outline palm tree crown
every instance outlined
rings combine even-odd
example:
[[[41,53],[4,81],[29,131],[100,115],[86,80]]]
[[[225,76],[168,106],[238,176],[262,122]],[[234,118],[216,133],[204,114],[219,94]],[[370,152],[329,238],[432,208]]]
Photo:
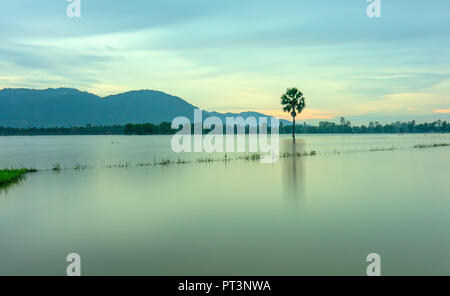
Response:
[[[305,98],[303,97],[303,93],[301,92],[296,88],[289,88],[286,92],[286,93],[282,95],[281,99],[281,103],[283,106],[283,111],[288,112],[290,112],[292,117],[294,117],[302,112],[305,107]]]

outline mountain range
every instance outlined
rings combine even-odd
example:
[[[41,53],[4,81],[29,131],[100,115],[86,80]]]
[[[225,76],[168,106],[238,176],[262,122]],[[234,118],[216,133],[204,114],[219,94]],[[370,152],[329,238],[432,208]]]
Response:
[[[21,128],[38,127],[64,127],[92,125],[121,125],[129,123],[149,123],[171,122],[176,116],[184,116],[193,121],[194,109],[197,107],[178,97],[170,95],[160,91],[150,90],[144,90],[132,91],[104,97],[70,88],[52,88],[41,90],[18,88],[5,88],[0,91],[0,126]],[[241,116],[245,118],[250,116],[259,117],[271,117],[257,112],[229,113],[223,113],[203,111],[203,118],[210,116],[216,116],[224,120],[228,116],[236,117]],[[285,120],[280,121],[285,125],[291,123]]]

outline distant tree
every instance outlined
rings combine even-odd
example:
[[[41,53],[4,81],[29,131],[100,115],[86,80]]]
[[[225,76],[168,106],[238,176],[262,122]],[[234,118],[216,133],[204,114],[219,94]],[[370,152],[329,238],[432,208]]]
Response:
[[[351,122],[347,120],[343,117],[341,117],[340,120],[340,125],[338,129],[341,133],[351,133],[352,131]]]
[[[296,88],[291,88],[287,89],[286,93],[282,95],[281,99],[281,103],[283,107],[283,111],[285,112],[289,112],[293,119],[292,132],[293,142],[295,142],[295,120],[296,116],[300,114],[303,110],[305,107],[305,98],[303,97],[303,93],[301,92]]]

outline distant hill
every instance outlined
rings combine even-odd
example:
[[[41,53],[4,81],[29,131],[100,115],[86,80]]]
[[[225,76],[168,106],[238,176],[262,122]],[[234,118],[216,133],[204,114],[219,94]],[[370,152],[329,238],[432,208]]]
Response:
[[[171,122],[176,116],[184,116],[193,120],[193,110],[197,107],[180,98],[159,91],[149,90],[132,91],[124,93],[102,97],[90,93],[68,88],[60,88],[54,89],[50,88],[45,90],[23,89],[6,89],[0,90],[0,126],[24,128],[33,127],[63,127],[93,125],[109,125],[133,123],[149,123]],[[221,113],[204,111],[204,116],[217,116],[223,120],[227,116],[242,116],[246,118],[250,116],[268,116],[257,112],[231,113]],[[290,124],[287,120],[282,120],[284,125]]]

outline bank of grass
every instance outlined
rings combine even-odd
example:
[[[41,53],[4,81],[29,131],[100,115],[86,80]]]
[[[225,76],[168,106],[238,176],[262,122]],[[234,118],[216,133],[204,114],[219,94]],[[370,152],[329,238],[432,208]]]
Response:
[[[12,184],[16,183],[22,180],[26,174],[38,171],[35,169],[0,169],[0,187],[5,187]]]

